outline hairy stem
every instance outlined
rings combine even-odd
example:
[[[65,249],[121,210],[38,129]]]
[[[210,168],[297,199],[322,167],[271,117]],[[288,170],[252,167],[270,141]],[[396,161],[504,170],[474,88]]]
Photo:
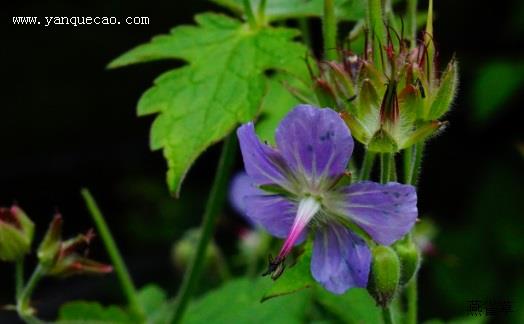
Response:
[[[394,324],[394,320],[392,314],[391,307],[388,306],[382,310],[384,322],[386,324]]]
[[[231,134],[224,142],[218,166],[210,193],[207,201],[201,229],[202,230],[197,247],[196,252],[186,272],[179,292],[175,302],[174,313],[171,322],[176,323],[181,322],[188,303],[196,287],[202,268],[206,249],[213,235],[215,225],[215,221],[225,202],[228,182],[234,161],[237,144],[235,135]]]
[[[406,322],[409,324],[417,324],[417,303],[418,299],[417,284],[417,274],[415,274],[411,281],[408,284],[406,288],[407,298],[407,305]]]
[[[24,286],[24,260],[25,259],[21,258],[15,262],[15,295],[17,301],[20,297]]]
[[[113,265],[118,279],[128,302],[130,308],[133,313],[140,318],[144,320],[144,312],[137,298],[137,291],[127,268],[108,226],[99,208],[89,190],[84,188],[81,192],[87,207],[96,226],[98,232],[102,240]]]
[[[257,27],[257,23],[254,15],[250,0],[243,0],[244,11],[248,22],[251,28],[251,29],[255,29]]]
[[[309,19],[305,18],[299,18],[298,21],[299,28],[301,32],[302,38],[305,44],[306,44],[308,48],[312,48],[312,42]]]
[[[335,12],[335,7],[334,0],[324,0],[324,10],[322,22],[323,30],[324,59],[329,60],[337,60],[337,50],[336,46],[337,36],[337,22]]]
[[[411,159],[409,163],[409,171],[405,177],[405,181],[407,184],[411,184],[415,186],[417,185],[420,171],[422,162],[422,159],[425,147],[425,143],[421,142],[413,146],[413,151],[411,154]]]
[[[44,268],[39,264],[35,269],[28,281],[26,285],[22,288],[17,299],[17,311],[19,315],[23,318],[27,317],[32,315],[32,310],[30,306],[30,301],[32,294],[38,283],[42,278],[44,276],[45,272]]]
[[[366,149],[365,153],[360,172],[359,179],[360,180],[369,180],[373,167],[374,162],[375,160],[376,154],[367,150]]]
[[[406,27],[407,34],[412,48],[416,47],[416,34],[417,24],[416,20],[417,16],[417,0],[407,0],[407,7],[406,14],[407,12]]]
[[[384,184],[385,183],[387,183],[390,179],[392,163],[392,158],[393,158],[391,153],[381,153],[380,156],[381,169],[380,176],[380,182]]]

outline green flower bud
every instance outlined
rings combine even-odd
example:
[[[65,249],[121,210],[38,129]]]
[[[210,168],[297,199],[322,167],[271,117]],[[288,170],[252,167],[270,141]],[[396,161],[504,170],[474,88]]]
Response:
[[[375,300],[377,304],[386,308],[394,296],[400,281],[400,262],[399,258],[393,249],[387,246],[380,246],[372,247],[372,260],[369,284],[368,285],[368,290]]]
[[[34,233],[34,224],[22,210],[18,206],[13,206],[10,208],[0,208],[0,260],[9,262],[16,261],[29,252]]]
[[[401,268],[400,285],[406,285],[414,276],[419,268],[421,260],[420,252],[418,248],[414,242],[406,237],[405,239],[397,241],[393,246],[393,248],[399,257]]]
[[[174,244],[171,253],[173,261],[176,267],[180,269],[184,269],[188,266],[195,254],[200,236],[200,229],[190,229],[184,233],[183,237]],[[204,267],[216,261],[217,253],[216,247],[212,241],[208,246],[204,258]]]

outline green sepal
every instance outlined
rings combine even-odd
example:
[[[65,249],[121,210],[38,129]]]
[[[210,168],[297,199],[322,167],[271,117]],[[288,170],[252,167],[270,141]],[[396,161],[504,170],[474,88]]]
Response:
[[[40,263],[43,267],[48,268],[53,266],[59,252],[61,243],[62,224],[63,222],[62,218],[60,214],[56,214],[51,222],[47,231],[38,249],[37,254]]]
[[[383,128],[381,128],[375,133],[369,142],[367,148],[370,151],[378,153],[394,153],[398,152],[399,148],[396,140]]]
[[[357,112],[359,117],[367,116],[371,112],[379,109],[380,105],[380,98],[377,92],[375,87],[370,79],[367,78],[363,80],[360,91],[358,101],[358,108]]]
[[[406,285],[414,276],[418,270],[420,265],[421,259],[420,251],[414,242],[407,237],[393,244],[393,248],[397,254],[400,262],[400,267],[401,271],[400,276],[400,285]]]
[[[409,137],[401,144],[401,149],[409,148],[413,145],[426,140],[431,136],[435,134],[447,126],[447,122],[442,122],[434,120],[436,121],[423,122],[417,127],[415,131],[411,133]]]
[[[352,114],[351,113],[343,112],[341,115],[342,119],[344,120],[351,131],[352,136],[362,143],[367,144],[371,138],[371,134],[363,123]]]
[[[458,83],[458,65],[456,61],[452,60],[449,64],[440,81],[440,85],[436,93],[428,113],[427,120],[432,120],[437,119],[444,115],[450,108],[457,91]]]

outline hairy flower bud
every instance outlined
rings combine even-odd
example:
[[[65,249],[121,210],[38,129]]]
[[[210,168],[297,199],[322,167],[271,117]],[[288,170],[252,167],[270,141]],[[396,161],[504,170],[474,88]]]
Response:
[[[47,275],[65,277],[77,274],[92,273],[97,274],[108,273],[112,271],[112,267],[108,265],[100,263],[85,257],[85,250],[94,236],[92,229],[85,234],[80,234],[73,238],[66,240],[62,240],[62,218],[60,214],[56,214],[53,219],[45,236],[39,247],[37,255],[38,255],[40,265],[44,268]]]
[[[437,67],[437,52],[433,41],[432,16],[428,12],[428,25],[422,37],[416,41],[416,46],[410,47],[410,42],[390,26],[381,24],[380,20],[375,21],[371,32],[364,35],[366,43],[365,52],[359,57],[347,48],[340,51],[341,61],[318,61],[318,75],[313,75],[319,105],[333,107],[342,114],[348,114],[344,118],[354,137],[368,148],[367,150],[377,153],[395,153],[426,140],[444,128],[445,122],[439,121],[450,109],[458,87],[458,66],[454,57],[444,72],[440,73]],[[377,29],[384,36],[382,40],[375,39]]]
[[[420,252],[413,240],[406,238],[398,241],[393,245],[393,248],[397,254],[399,258],[401,267],[400,284],[403,285],[407,284],[411,279],[415,275],[419,268],[421,260]]]
[[[13,206],[10,208],[0,208],[0,260],[5,261],[15,261],[19,259],[29,252],[33,237],[34,231],[34,224],[22,210],[18,206]]]
[[[368,288],[368,290],[379,306],[386,307],[393,298],[399,284],[400,278],[400,262],[399,258],[393,249],[387,246],[380,245],[372,248],[372,258],[370,278]]]

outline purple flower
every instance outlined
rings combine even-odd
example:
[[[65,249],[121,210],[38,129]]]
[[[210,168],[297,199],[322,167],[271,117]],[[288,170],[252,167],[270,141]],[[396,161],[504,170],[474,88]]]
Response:
[[[314,278],[331,292],[340,294],[353,287],[366,287],[370,268],[371,254],[366,242],[343,224],[351,222],[359,227],[378,243],[389,245],[408,233],[417,218],[417,197],[414,187],[391,182],[384,185],[372,182],[361,182],[347,186],[337,185],[339,180],[343,177],[354,146],[350,131],[336,112],[328,108],[322,109],[307,105],[298,105],[284,118],[276,130],[276,149],[262,143],[256,136],[253,123],[242,125],[237,131],[246,171],[249,177],[244,177],[242,194],[238,194],[243,210],[252,221],[262,226],[272,235],[286,239],[277,257],[270,265],[268,272],[283,270],[281,264],[294,246],[304,240],[308,229],[315,235],[311,265],[311,271]]]

